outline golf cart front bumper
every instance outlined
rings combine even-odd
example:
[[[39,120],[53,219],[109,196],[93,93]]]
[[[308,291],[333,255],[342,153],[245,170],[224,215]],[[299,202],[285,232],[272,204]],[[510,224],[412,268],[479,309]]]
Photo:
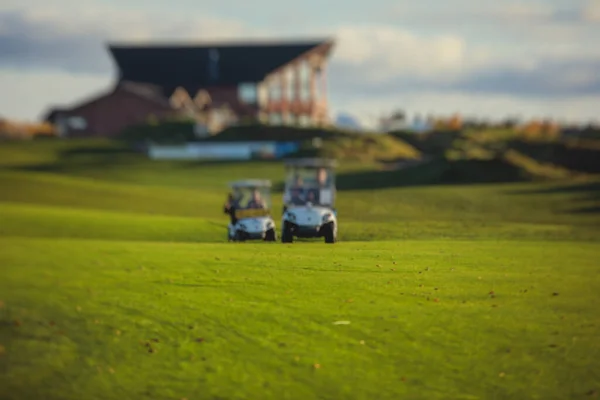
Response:
[[[317,225],[319,226],[311,225],[302,225],[290,224],[293,235],[297,237],[306,238],[311,238],[322,237],[323,235],[322,233],[323,225]]]
[[[247,232],[241,231],[238,234],[241,240],[264,240],[266,236],[266,232]]]

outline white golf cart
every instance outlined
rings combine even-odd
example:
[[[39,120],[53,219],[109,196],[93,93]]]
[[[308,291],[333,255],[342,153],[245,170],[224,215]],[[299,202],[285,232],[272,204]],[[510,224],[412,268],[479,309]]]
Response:
[[[270,196],[271,182],[267,180],[244,180],[242,181],[232,182],[230,186],[232,190],[228,204],[225,208],[225,213],[230,215],[231,221],[228,227],[228,241],[261,240],[275,242],[277,238],[275,223],[270,214],[271,206]]]
[[[284,206],[281,240],[284,243],[292,243],[294,237],[301,238],[312,238],[323,237],[326,243],[336,243],[338,230],[336,211],[334,207],[336,191],[334,169],[336,165],[336,160],[303,158],[286,160],[286,177],[283,202]]]

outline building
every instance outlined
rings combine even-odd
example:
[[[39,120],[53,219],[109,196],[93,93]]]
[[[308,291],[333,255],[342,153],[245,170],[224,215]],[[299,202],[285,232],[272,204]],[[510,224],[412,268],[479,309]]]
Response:
[[[198,45],[131,45],[115,44],[107,46],[118,69],[118,80],[109,90],[71,108],[59,108],[50,110],[45,119],[55,125],[62,136],[110,136],[133,124],[176,116],[186,116],[196,120],[198,125],[213,133],[229,125],[246,121],[259,121],[263,123],[308,126],[321,126],[329,123],[328,114],[326,73],[328,60],[334,44],[333,40],[317,40],[304,42],[269,42],[221,43]]]

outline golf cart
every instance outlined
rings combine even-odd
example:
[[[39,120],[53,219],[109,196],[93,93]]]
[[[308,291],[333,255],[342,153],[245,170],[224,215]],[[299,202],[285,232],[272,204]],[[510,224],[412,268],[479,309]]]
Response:
[[[275,242],[277,239],[275,224],[270,214],[271,205],[270,198],[270,194],[271,182],[267,180],[244,180],[229,184],[232,190],[229,196],[228,204],[225,207],[225,213],[230,215],[231,219],[228,229],[228,241],[261,240]]]
[[[292,243],[294,237],[301,238],[312,238],[323,237],[326,243],[335,243],[337,239],[337,214],[334,207],[336,191],[334,169],[336,165],[336,160],[303,158],[286,160],[286,177],[283,202],[284,206],[281,241],[285,243]]]

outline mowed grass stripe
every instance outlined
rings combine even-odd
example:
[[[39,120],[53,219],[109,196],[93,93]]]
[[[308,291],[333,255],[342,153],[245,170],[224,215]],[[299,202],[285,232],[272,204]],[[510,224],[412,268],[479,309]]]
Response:
[[[0,236],[87,239],[108,239],[116,241],[154,241],[208,243],[226,242],[227,218],[192,218],[64,207],[54,207],[15,203],[0,203]],[[444,238],[449,239],[494,240],[510,239],[517,240],[576,240],[597,241],[599,238],[595,229],[570,225],[472,221],[455,222],[451,221],[400,221],[394,224],[364,223],[340,220],[340,239],[346,242],[388,240],[395,238],[402,240],[418,239],[427,240]],[[276,224],[279,229],[281,222],[275,213]]]

